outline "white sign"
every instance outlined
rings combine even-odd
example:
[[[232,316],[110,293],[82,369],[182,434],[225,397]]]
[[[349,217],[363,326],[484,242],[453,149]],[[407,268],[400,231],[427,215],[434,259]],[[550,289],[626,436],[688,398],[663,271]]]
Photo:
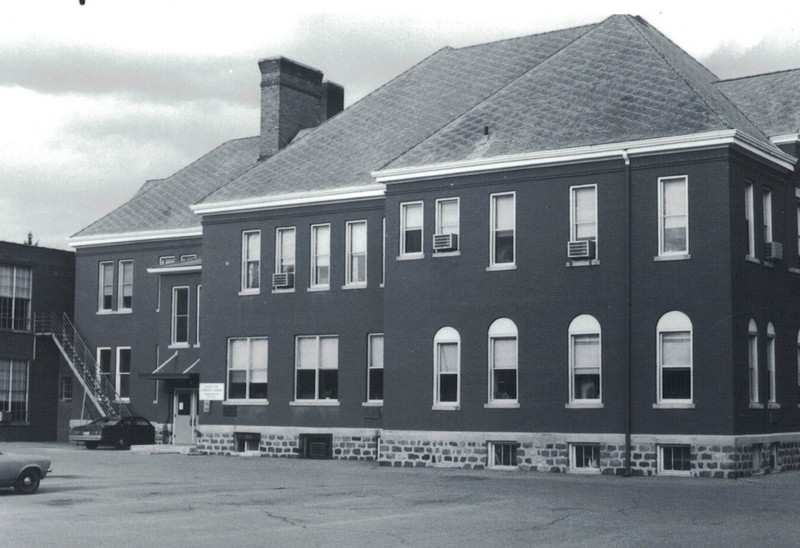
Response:
[[[199,399],[202,401],[224,401],[225,386],[224,383],[199,383]]]

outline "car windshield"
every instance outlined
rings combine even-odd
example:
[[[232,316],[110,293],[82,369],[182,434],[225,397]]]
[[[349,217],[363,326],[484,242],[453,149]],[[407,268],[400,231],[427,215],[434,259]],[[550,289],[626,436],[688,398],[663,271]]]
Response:
[[[92,425],[107,425],[112,426],[119,422],[120,418],[106,417],[102,417],[89,424]]]

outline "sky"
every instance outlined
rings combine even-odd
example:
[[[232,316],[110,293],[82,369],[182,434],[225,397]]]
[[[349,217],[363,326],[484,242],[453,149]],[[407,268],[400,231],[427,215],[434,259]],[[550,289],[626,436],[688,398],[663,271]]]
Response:
[[[247,0],[86,0],[8,0],[0,14],[0,240],[23,243],[30,231],[39,245],[68,250],[68,237],[127,201],[146,180],[167,177],[228,139],[257,135],[259,128],[259,58],[285,56],[323,71],[325,78],[344,86],[346,107],[444,46],[459,47],[598,22],[615,13],[638,14],[723,79],[800,67],[800,5],[796,2],[771,2],[768,9],[752,9],[767,3],[740,3],[748,9],[733,9],[731,1],[650,3],[602,1],[536,4],[517,1],[438,3],[430,1],[406,0],[400,8],[377,8],[376,3],[303,1],[303,7],[277,7],[278,2]]]

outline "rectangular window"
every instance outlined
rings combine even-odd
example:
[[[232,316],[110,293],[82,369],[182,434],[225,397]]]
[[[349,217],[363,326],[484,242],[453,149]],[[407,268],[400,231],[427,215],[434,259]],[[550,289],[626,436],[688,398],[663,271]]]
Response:
[[[386,259],[386,221],[384,217],[382,220],[382,263],[381,270],[381,288],[385,283]],[[800,212],[800,206],[799,209]]]
[[[691,465],[691,450],[689,445],[658,445],[658,472],[665,475],[690,475]]]
[[[372,402],[383,402],[384,367],[384,338],[383,334],[370,334],[368,338],[368,394],[367,401]]]
[[[295,272],[295,236],[296,232],[294,227],[289,228],[278,228],[276,231],[275,273],[283,273],[290,274]]]
[[[112,352],[110,347],[97,347],[97,371],[98,381],[102,384],[111,383],[111,370]]]
[[[253,231],[246,231],[242,233],[242,256],[241,279],[241,291],[244,293],[257,293],[260,288],[260,257],[261,253],[260,238],[261,233],[258,229]]]
[[[688,190],[687,177],[679,177],[659,178],[659,255],[665,255],[688,254]]]
[[[184,345],[188,344],[189,336],[188,332],[189,324],[189,287],[174,287],[172,291],[171,345]]]
[[[201,290],[202,286],[198,284],[197,288],[196,301],[196,339],[195,346],[200,346],[200,315],[201,305],[200,307],[201,299]]]
[[[3,421],[23,423],[28,421],[28,362],[23,360],[14,360],[0,359],[0,411],[3,415]]]
[[[490,266],[515,265],[515,193],[491,194],[490,229]]]
[[[329,288],[330,282],[330,235],[331,229],[329,224],[323,225],[311,225],[311,269],[310,276],[312,288],[325,289]]]
[[[457,405],[459,402],[459,373],[460,369],[459,358],[459,343],[454,341],[442,341],[436,343],[436,394],[435,405]]]
[[[748,257],[755,257],[755,232],[754,201],[754,189],[753,184],[748,182],[745,188],[745,216],[747,228],[748,244]]]
[[[773,229],[772,206],[772,192],[768,189],[764,189],[763,194],[763,235],[765,244],[773,241]]]
[[[597,241],[597,189],[596,185],[571,187],[570,230],[570,241],[591,240]]]
[[[572,400],[581,402],[600,401],[600,374],[601,368],[600,333],[594,334],[571,334],[571,362],[573,378]]]
[[[30,268],[0,265],[0,329],[20,331],[26,331],[30,329],[30,309],[32,286],[32,272]]]
[[[131,363],[131,347],[117,347],[116,391],[122,401],[127,402],[130,400],[130,385]]]
[[[350,286],[366,286],[367,282],[367,221],[351,221],[346,223],[346,274],[345,285]]]
[[[491,381],[492,389],[490,395],[490,402],[508,403],[517,401],[517,337],[490,337],[489,341],[490,347],[490,366],[492,373]]]
[[[299,401],[334,401],[338,400],[338,336],[297,336],[296,341],[296,367],[295,399]]]
[[[508,468],[517,467],[517,449],[519,444],[515,442],[488,442],[488,453],[489,459],[488,466],[492,468]]]
[[[401,257],[419,257],[423,255],[422,243],[423,233],[423,202],[401,203],[400,254]]]
[[[197,258],[197,254],[183,254],[185,255],[180,255],[180,261],[186,261],[193,260]]]
[[[111,311],[113,304],[113,275],[114,277],[113,270],[114,266],[112,262],[101,262],[99,265],[99,274],[98,307],[98,311]]]
[[[268,339],[263,337],[255,338],[234,338],[228,339],[228,368],[227,400],[246,400],[266,402],[268,395]]]
[[[690,331],[668,331],[659,333],[660,383],[659,402],[692,402],[692,344]]]
[[[777,404],[776,379],[776,339],[774,331],[770,329],[767,335],[767,367],[769,378],[769,398],[768,402],[771,404]],[[770,323],[770,328],[772,327]]]
[[[436,199],[436,222],[434,240],[434,252],[453,252],[459,249],[460,216],[459,207],[459,198]]]
[[[60,397],[61,401],[71,401],[73,396],[73,381],[72,377],[61,377]]]
[[[175,263],[175,257],[173,256],[163,256],[159,258],[159,265],[162,266]]]
[[[133,260],[123,260],[118,263],[119,265],[118,310],[132,310],[133,279]]]
[[[749,381],[749,385],[750,403],[756,404],[760,402],[759,396],[758,369],[758,347],[757,332],[752,330],[748,332],[748,359]]]
[[[600,473],[600,448],[599,444],[570,444],[570,466],[573,471]]]

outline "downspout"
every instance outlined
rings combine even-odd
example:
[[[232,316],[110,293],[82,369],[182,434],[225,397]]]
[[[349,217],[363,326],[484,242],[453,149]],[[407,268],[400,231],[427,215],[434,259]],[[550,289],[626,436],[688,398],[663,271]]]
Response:
[[[626,404],[625,431],[625,466],[624,477],[631,477],[631,457],[632,449],[631,442],[632,420],[632,400],[631,396],[632,356],[631,344],[632,316],[632,278],[631,269],[632,247],[632,186],[630,161],[627,150],[622,150],[622,157],[624,164],[626,191],[625,222],[626,253],[625,260],[625,312],[626,316],[625,341],[625,346],[627,350],[625,397]]]

